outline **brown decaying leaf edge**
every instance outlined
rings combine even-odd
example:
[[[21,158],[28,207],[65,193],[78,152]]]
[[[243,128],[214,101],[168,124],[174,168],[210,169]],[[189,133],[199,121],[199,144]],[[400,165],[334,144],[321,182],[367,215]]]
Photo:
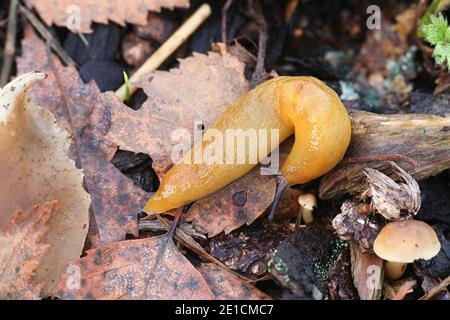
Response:
[[[147,15],[148,11],[154,11],[159,12],[163,8],[169,9],[180,8],[187,8],[189,5],[189,0],[130,0],[126,1],[104,0],[60,0],[56,1],[40,0],[25,0],[26,5],[31,8],[35,8],[48,26],[54,24],[60,27],[67,27],[75,32],[88,33],[92,33],[91,24],[93,22],[108,24],[108,19],[124,27],[126,22],[141,25],[145,25],[147,21]],[[75,23],[79,21],[79,28]]]

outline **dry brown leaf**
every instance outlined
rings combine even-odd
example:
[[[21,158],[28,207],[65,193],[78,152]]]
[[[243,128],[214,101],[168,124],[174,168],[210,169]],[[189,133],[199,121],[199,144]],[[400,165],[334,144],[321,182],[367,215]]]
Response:
[[[57,201],[52,201],[41,205],[36,205],[31,208],[29,212],[25,213],[21,210],[17,211],[13,216],[10,222],[0,228],[0,299],[17,300],[24,300],[39,299],[43,283],[37,285],[34,280],[36,271],[42,259],[48,250],[50,245],[42,243],[42,241],[49,228],[49,221],[57,205]]]
[[[100,92],[94,80],[87,84],[83,83],[75,67],[73,66],[64,67],[59,60],[53,57],[53,63],[63,83],[59,83],[57,78],[49,65],[49,59],[46,45],[36,34],[32,27],[28,25],[25,29],[22,44],[22,56],[17,57],[17,63],[18,75],[37,70],[41,72],[45,72],[48,76],[46,81],[38,82],[31,87],[28,94],[34,103],[51,111],[57,119],[59,124],[68,130],[84,146],[88,148],[92,151],[108,160],[112,159],[117,147],[110,143],[104,138],[103,125],[105,121],[99,121],[103,119],[96,119],[95,126],[88,127],[89,123],[89,117],[97,103]],[[62,84],[67,94],[70,98],[72,119],[69,119],[67,108],[64,103],[64,98],[60,88]],[[72,132],[72,126],[76,131],[76,135]]]
[[[0,158],[0,175],[3,179],[0,189],[0,224],[7,223],[11,219],[11,214],[20,209],[27,211],[36,204],[58,199],[60,204],[49,222],[49,231],[45,239],[51,246],[49,251],[37,269],[37,282],[47,281],[42,293],[46,294],[53,287],[54,283],[65,270],[68,262],[80,256],[88,229],[88,222],[90,200],[89,196],[82,187],[83,177],[82,172],[76,168],[74,163],[67,154],[70,139],[68,133],[55,124],[55,119],[49,111],[45,109],[32,104],[31,100],[26,98],[26,89],[34,82],[45,78],[45,74],[39,73],[28,73],[16,79],[3,88],[0,92]]]
[[[202,264],[198,269],[205,279],[217,300],[271,300],[271,298],[251,284],[248,283],[238,277],[214,264]]]
[[[135,111],[124,105],[111,109],[111,129],[109,134],[110,140],[122,149],[137,153],[141,152],[150,155],[153,161],[153,167],[158,175],[162,176],[172,165],[171,156],[172,149],[179,142],[171,140],[172,133],[177,129],[187,129],[193,137],[194,121],[201,121],[206,129],[210,127],[230,103],[249,89],[249,84],[244,75],[245,65],[235,57],[225,52],[220,53],[210,52],[206,55],[194,53],[194,56],[180,60],[180,67],[168,71],[158,71],[141,85],[148,97],[140,109]]]
[[[54,24],[61,27],[68,27],[74,31],[84,33],[88,33],[92,32],[91,25],[92,22],[107,24],[109,20],[124,26],[126,22],[139,25],[145,25],[147,21],[147,17],[148,11],[160,12],[162,8],[173,9],[178,7],[185,8],[189,6],[189,0],[130,0],[126,1],[108,0],[60,0],[56,1],[40,0],[24,0],[28,7],[35,8],[48,26]],[[75,22],[78,17],[80,24],[79,29],[67,24],[73,21]]]
[[[269,207],[273,200],[275,194],[276,182],[273,177],[260,175],[260,167],[258,166],[248,173],[223,189],[216,194],[208,198],[195,202],[185,217],[186,221],[193,222],[195,226],[207,232],[209,237],[213,237],[223,231],[227,234],[245,224],[249,225],[265,211]],[[255,196],[248,196],[253,194]]]
[[[95,83],[84,84],[74,66],[64,67],[58,60],[53,59],[58,78],[50,66],[45,44],[37,36],[32,29],[27,27],[22,45],[23,51],[22,57],[18,58],[18,72],[23,73],[32,70],[42,70],[48,73],[49,77],[45,82],[33,86],[30,90],[30,97],[33,102],[45,106],[57,116],[59,122],[68,129],[76,132],[73,136],[78,142],[79,150],[72,144],[72,157],[80,161],[85,177],[86,187],[92,198],[92,207],[100,237],[103,243],[121,240],[125,239],[127,233],[137,236],[137,216],[149,195],[137,186],[109,162],[117,148],[105,139],[105,134],[110,125],[110,118],[108,114],[102,113],[104,100],[99,100],[100,92]],[[68,105],[66,105],[61,88],[65,91],[65,95],[68,96]],[[72,117],[68,118],[67,107],[71,110]]]
[[[106,299],[110,300],[121,299],[131,300],[152,299],[215,299],[203,277],[185,257],[178,251],[170,238],[164,237],[155,237],[153,238],[116,242],[88,251],[87,256],[71,263],[75,268],[79,267],[80,273],[79,289],[71,280],[68,275],[64,275],[54,292],[55,296],[64,299]],[[159,255],[161,249],[163,254]]]

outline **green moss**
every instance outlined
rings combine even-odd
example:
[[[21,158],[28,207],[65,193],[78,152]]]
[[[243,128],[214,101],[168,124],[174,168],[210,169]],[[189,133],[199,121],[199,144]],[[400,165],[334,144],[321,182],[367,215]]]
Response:
[[[313,271],[318,280],[326,284],[328,277],[328,271],[330,267],[334,265],[340,253],[345,250],[349,247],[348,241],[342,240],[338,238],[333,244],[330,256],[323,261],[315,260],[313,266]]]
[[[285,262],[278,256],[277,255],[277,250],[275,250],[271,256],[267,264],[268,272],[272,272],[274,269],[277,273],[281,274],[285,283],[289,283],[290,279],[287,273],[288,272],[288,268]]]

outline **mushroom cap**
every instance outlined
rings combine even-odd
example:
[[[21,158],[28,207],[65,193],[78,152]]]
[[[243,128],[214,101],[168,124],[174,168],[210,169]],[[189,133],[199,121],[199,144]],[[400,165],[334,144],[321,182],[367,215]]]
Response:
[[[422,221],[412,220],[390,222],[386,225],[377,236],[374,243],[373,248],[376,255],[385,260],[393,262],[410,263],[417,259],[421,259],[428,260],[437,255],[440,250],[441,246],[437,236],[432,227]]]
[[[317,199],[314,193],[306,193],[304,194],[303,194],[298,197],[298,202],[300,206],[308,210],[313,210],[317,205]]]

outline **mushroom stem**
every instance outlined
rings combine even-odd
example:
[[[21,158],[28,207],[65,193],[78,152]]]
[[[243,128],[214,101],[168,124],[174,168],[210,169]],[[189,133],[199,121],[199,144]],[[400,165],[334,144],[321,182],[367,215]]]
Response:
[[[312,211],[313,213],[313,211],[303,207],[301,209],[301,216],[305,224],[309,224],[309,223],[313,222],[314,218]]]
[[[407,263],[387,261],[386,264],[385,273],[387,278],[391,280],[396,280],[400,278],[403,274],[407,266]]]

